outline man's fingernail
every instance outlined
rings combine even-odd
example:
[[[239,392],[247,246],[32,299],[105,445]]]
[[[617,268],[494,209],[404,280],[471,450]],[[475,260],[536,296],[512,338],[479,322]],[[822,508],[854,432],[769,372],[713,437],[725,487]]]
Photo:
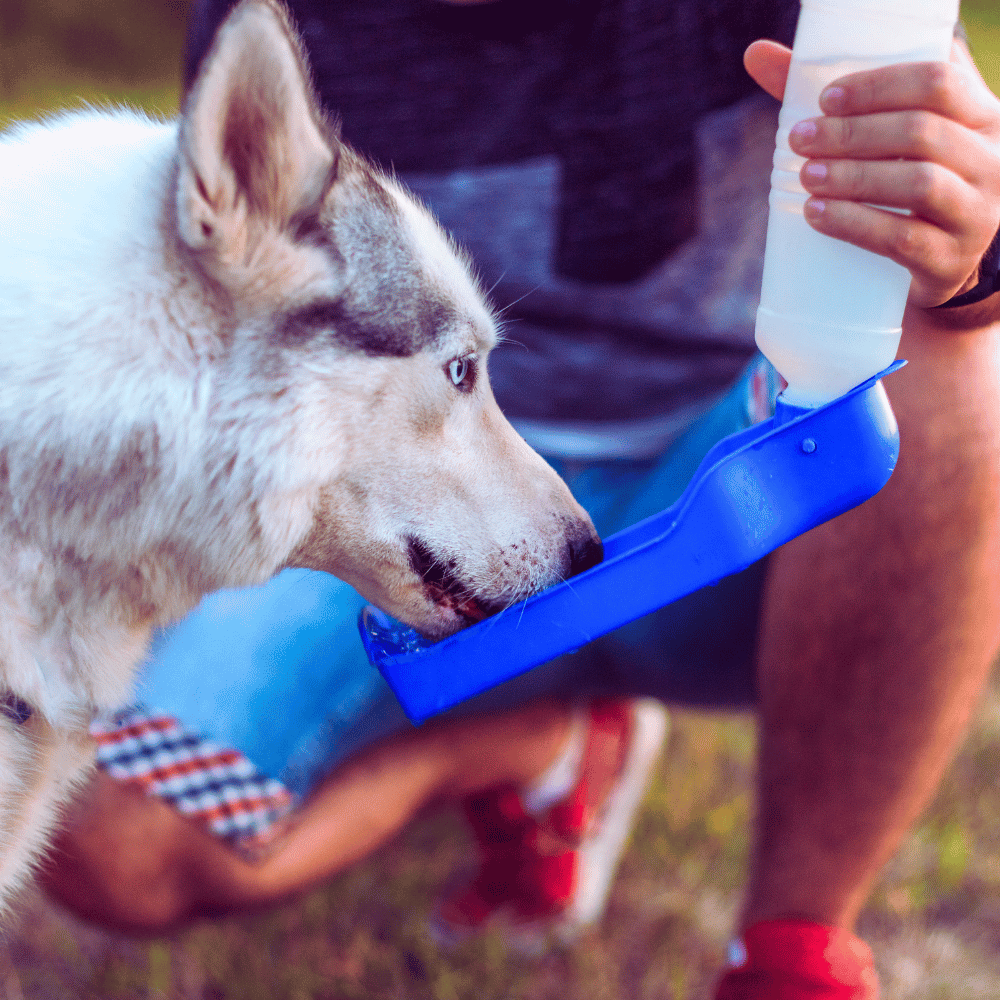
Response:
[[[806,177],[812,180],[822,182],[828,177],[828,168],[824,163],[818,162],[812,162],[805,165],[804,172]]]
[[[846,101],[846,92],[843,87],[835,86],[829,86],[820,94],[820,104],[824,111],[835,114],[839,112],[844,108]]]
[[[791,133],[795,138],[806,141],[809,141],[815,138],[817,133],[817,126],[815,121],[807,120],[798,123],[792,128]]]
[[[820,199],[810,198],[805,202],[804,209],[805,218],[810,221],[816,221],[822,218],[826,210],[826,203]]]

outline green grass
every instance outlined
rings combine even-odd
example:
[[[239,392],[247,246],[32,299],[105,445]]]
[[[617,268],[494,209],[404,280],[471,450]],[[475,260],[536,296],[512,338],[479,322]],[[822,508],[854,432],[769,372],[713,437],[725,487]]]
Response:
[[[0,6],[0,126],[6,120],[78,105],[82,99],[131,103],[165,115],[176,111],[179,73],[187,11],[185,0],[6,0]]]
[[[0,996],[8,1000],[268,1000],[549,1000],[677,1000],[708,997],[744,879],[752,801],[753,726],[748,718],[679,714],[600,928],[574,950],[557,949],[537,962],[516,958],[496,938],[477,941],[448,956],[438,953],[424,932],[424,921],[437,892],[470,856],[464,831],[454,815],[440,812],[417,821],[389,846],[303,899],[261,915],[208,923],[163,939],[133,940],[85,927],[30,892],[19,911],[21,919],[0,950]],[[886,869],[862,917],[862,928],[880,958],[885,1000],[970,1000],[1000,995],[1000,792],[997,762],[1000,697],[991,691],[964,748],[943,782],[934,803]],[[126,102],[166,115],[176,108],[184,4],[160,0],[5,0],[0,7],[0,120],[29,116],[89,100]],[[966,0],[963,9],[974,51],[992,88],[1000,93],[1000,7],[995,0]],[[117,69],[108,71],[104,52],[118,53]]]
[[[80,925],[31,894],[22,910],[22,923],[6,954],[0,949],[0,985],[15,982],[25,1000],[155,1000],[396,1000],[683,1000],[709,997],[745,873],[754,736],[749,718],[676,713],[671,736],[617,880],[604,924],[573,950],[557,948],[534,962],[507,953],[501,940],[486,938],[444,956],[430,942],[423,925],[437,892],[468,860],[468,842],[458,818],[448,811],[426,815],[385,848],[305,898],[264,914],[207,923],[161,940],[129,940]],[[1000,727],[1000,696],[991,691],[963,750],[948,773],[933,804],[884,872],[862,917],[861,928],[879,956],[885,1000],[984,1000],[1000,994],[1000,793],[996,750]]]
[[[994,92],[1000,95],[1000,4],[995,0],[964,0],[961,7],[963,19],[969,38],[970,46],[985,80]]]

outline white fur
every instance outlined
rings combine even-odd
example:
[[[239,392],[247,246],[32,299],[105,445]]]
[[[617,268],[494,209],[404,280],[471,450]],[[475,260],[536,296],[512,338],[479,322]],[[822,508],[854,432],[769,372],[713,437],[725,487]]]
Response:
[[[243,0],[224,25],[178,123],[157,122],[128,111],[87,111],[16,127],[0,137],[0,645],[0,687],[28,703],[35,713],[25,725],[0,716],[0,904],[30,868],[64,799],[89,764],[86,723],[92,710],[122,703],[153,627],[180,616],[211,589],[260,582],[288,564],[335,572],[391,612],[435,636],[454,631],[479,607],[515,601],[571,571],[574,549],[594,540],[592,525],[561,482],[509,427],[492,399],[484,366],[496,332],[473,279],[428,214],[332,135],[313,101],[297,42],[282,9],[269,0]],[[343,326],[301,334],[287,320],[319,302],[343,307]],[[462,393],[447,378],[450,359],[475,356],[481,373],[474,391]],[[380,348],[383,328],[395,329],[407,349]],[[439,325],[415,335],[433,312],[428,303],[444,304]],[[414,538],[433,564],[414,568]]]

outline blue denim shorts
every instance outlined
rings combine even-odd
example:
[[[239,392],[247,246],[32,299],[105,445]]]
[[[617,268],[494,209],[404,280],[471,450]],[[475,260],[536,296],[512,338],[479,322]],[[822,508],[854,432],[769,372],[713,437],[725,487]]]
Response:
[[[220,747],[238,749],[265,776],[279,781],[296,796],[303,796],[344,758],[379,738],[410,727],[391,692],[364,655],[355,624],[365,601],[345,584],[323,573],[289,569],[262,586],[210,594],[187,618],[157,635],[139,681],[137,697],[147,711],[178,720],[186,730]],[[759,563],[600,640],[480,696],[454,711],[461,713],[504,709],[540,696],[577,697],[593,694],[644,695],[691,705],[727,707],[752,705],[755,697],[754,669],[757,623],[765,566]],[[758,357],[718,404],[684,430],[662,455],[650,459],[576,463],[553,461],[604,537],[670,505],[678,498],[707,450],[720,439],[770,414],[776,389],[774,372]]]

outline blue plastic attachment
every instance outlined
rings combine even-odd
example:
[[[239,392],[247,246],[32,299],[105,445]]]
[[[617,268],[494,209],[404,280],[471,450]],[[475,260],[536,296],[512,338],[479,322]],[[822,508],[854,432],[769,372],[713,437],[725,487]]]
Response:
[[[798,535],[862,503],[884,487],[896,465],[899,448],[898,427],[880,379],[906,363],[898,362],[834,401],[816,409],[800,409],[778,401],[774,418],[721,440],[708,452],[682,496],[668,509],[605,539],[603,563],[439,642],[427,643],[418,633],[371,606],[363,611],[358,625],[370,660],[379,668],[411,720],[419,722],[557,656],[564,654],[721,578],[740,571]]]

